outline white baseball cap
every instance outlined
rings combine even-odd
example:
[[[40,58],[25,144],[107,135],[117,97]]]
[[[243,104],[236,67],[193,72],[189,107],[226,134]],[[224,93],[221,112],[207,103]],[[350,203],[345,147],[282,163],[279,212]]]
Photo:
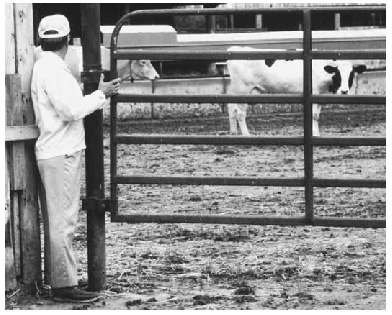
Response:
[[[44,17],[40,22],[38,29],[38,35],[41,39],[60,38],[66,36],[70,33],[70,28],[68,20],[64,15],[56,14],[57,15],[52,15]]]

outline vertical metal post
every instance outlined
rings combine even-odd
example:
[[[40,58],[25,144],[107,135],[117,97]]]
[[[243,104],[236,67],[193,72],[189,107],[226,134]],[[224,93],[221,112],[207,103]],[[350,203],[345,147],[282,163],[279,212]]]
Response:
[[[86,145],[87,147],[85,155],[86,167],[86,198],[104,200],[104,172],[103,149],[103,115],[102,111],[96,111],[85,119],[86,139]],[[89,290],[98,291],[103,289],[106,281],[105,260],[105,213],[100,206],[92,211],[90,209],[87,213],[87,246],[88,268],[88,278]],[[91,74],[90,78],[101,69],[100,34],[100,5],[93,3],[81,3],[82,35],[83,59],[84,71]],[[90,94],[98,88],[98,82],[92,82],[95,80],[89,80],[84,85],[84,90],[85,94]]]
[[[117,173],[117,145],[114,140],[117,133],[117,105],[116,96],[111,97],[110,110],[110,188],[111,210],[111,215],[112,217],[118,213],[117,192],[117,185],[113,180]],[[113,31],[111,40],[110,63],[111,74],[111,78],[115,78],[118,77],[117,65],[117,61],[114,57],[114,51],[117,50],[118,36],[119,29],[118,31],[117,25]],[[119,26],[118,27],[122,27],[122,24]]]
[[[303,49],[304,57],[303,55],[304,74],[303,91],[304,101],[303,105],[304,117],[304,168],[305,190],[305,219],[308,224],[312,224],[314,219],[313,202],[313,147],[311,143],[312,133],[312,115],[313,115],[311,98],[312,90],[312,60],[311,56],[312,44],[311,15],[310,10],[303,10],[303,30],[304,34],[303,45]]]
[[[209,33],[215,33],[216,31],[216,19],[215,15],[208,15],[204,18],[206,18],[206,32]]]
[[[263,15],[261,14],[257,14],[255,17],[255,28],[258,30],[262,30],[263,26]]]
[[[232,30],[233,28],[234,30],[234,15],[228,15],[228,23],[227,28]]]
[[[151,118],[154,119],[155,117],[154,108],[154,104],[152,101],[151,106]],[[155,82],[153,79],[151,82],[151,86],[152,94],[155,94]]]
[[[340,30],[341,26],[341,14],[339,13],[335,13],[334,28],[336,30]]]

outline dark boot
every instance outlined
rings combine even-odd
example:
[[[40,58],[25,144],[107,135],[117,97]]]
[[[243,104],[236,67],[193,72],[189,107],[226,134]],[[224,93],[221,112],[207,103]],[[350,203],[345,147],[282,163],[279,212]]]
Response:
[[[92,302],[97,300],[98,298],[98,294],[94,292],[89,292],[75,288],[76,287],[66,287],[62,288],[53,288],[52,290],[54,301],[61,302],[77,302],[81,303],[86,302]]]

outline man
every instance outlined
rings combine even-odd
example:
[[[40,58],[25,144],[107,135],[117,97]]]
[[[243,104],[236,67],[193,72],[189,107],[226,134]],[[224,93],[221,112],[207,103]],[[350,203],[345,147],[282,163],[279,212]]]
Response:
[[[87,96],[83,96],[80,86],[67,67],[64,60],[68,47],[70,29],[68,19],[62,15],[51,15],[42,19],[38,28],[38,34],[43,52],[41,57],[34,65],[31,86],[33,105],[39,132],[35,148],[38,167],[43,185],[44,195],[43,202],[47,205],[42,207],[45,237],[49,242],[48,256],[50,269],[50,279],[53,296],[55,301],[66,301],[89,302],[97,299],[98,295],[93,292],[88,292],[77,288],[78,284],[76,259],[72,247],[72,243],[77,222],[80,198],[82,155],[85,145],[85,134],[83,122],[83,118],[96,110],[102,109],[108,97],[118,93],[120,86],[120,79],[116,79],[110,82],[103,82],[103,75],[99,84],[98,90]]]

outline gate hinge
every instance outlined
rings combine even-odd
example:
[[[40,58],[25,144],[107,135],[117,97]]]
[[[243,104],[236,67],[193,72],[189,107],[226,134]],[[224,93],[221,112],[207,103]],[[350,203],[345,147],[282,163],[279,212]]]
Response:
[[[87,198],[89,199],[82,199],[82,210],[90,211],[103,212],[111,212],[113,211],[111,210],[116,208],[111,206],[113,206],[113,201],[109,199]]]

